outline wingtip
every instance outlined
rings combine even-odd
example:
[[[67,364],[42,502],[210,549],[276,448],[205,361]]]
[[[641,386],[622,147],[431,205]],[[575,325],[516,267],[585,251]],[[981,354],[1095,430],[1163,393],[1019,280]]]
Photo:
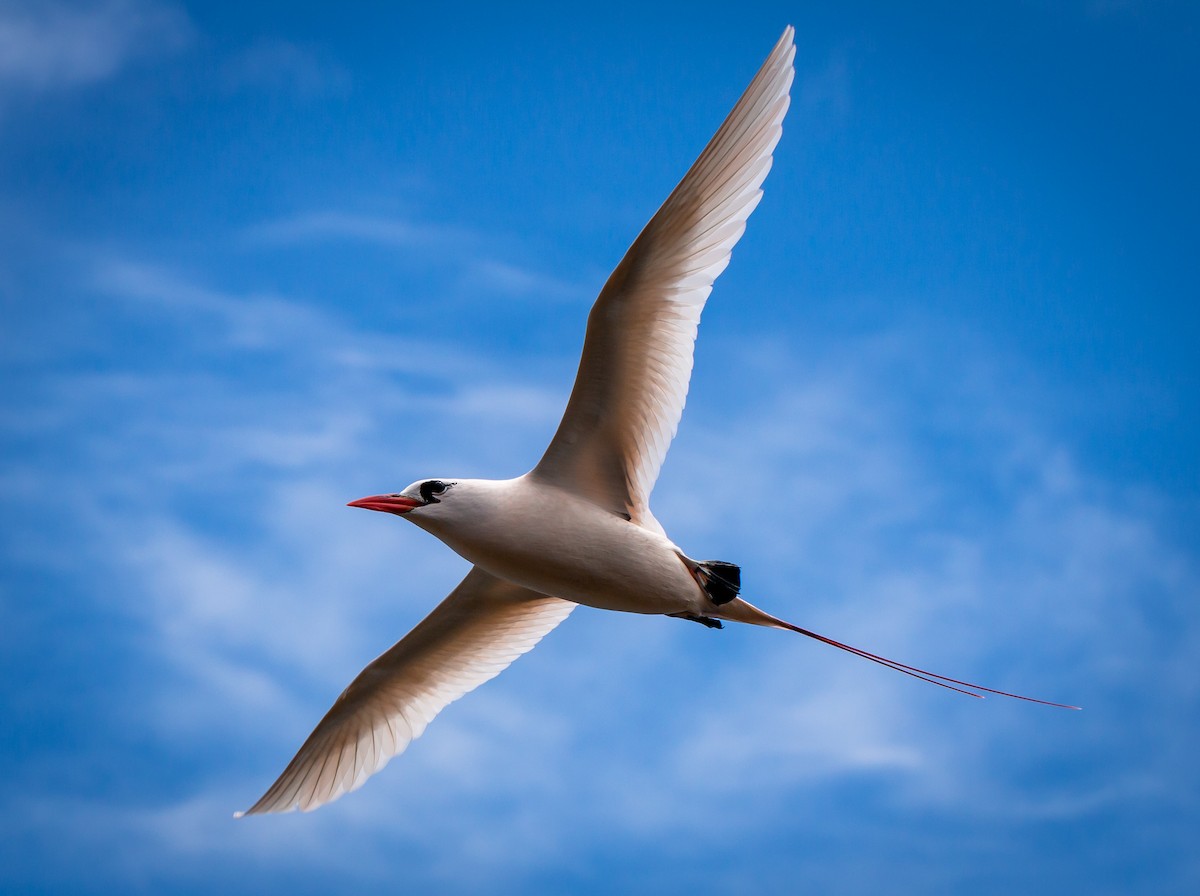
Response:
[[[794,68],[794,62],[796,51],[794,37],[795,33],[793,26],[787,25],[768,58],[768,62],[764,64],[764,68],[773,62],[775,65],[785,67],[790,70]],[[788,85],[785,92],[791,88],[791,76],[789,76]]]

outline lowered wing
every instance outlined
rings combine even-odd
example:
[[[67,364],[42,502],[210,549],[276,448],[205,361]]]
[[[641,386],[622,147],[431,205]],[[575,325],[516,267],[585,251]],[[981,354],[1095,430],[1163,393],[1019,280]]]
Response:
[[[406,636],[367,666],[340,696],[272,786],[245,814],[312,810],[356,788],[419,737],[429,722],[447,705],[504,670],[567,617],[576,604],[533,592],[474,568],[452,593]]]

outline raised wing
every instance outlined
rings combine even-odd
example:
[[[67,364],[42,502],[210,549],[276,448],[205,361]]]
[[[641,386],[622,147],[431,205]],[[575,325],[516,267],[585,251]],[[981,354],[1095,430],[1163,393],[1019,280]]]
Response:
[[[240,815],[314,809],[355,789],[408,746],[445,706],[498,674],[535,645],[570,613],[576,604],[527,590],[474,567],[457,588],[404,638],[366,667],[340,696],[274,784],[250,809]]]
[[[683,411],[692,368],[694,340],[703,306],[762,194],[760,188],[769,169],[788,105],[794,59],[793,29],[789,26],[747,89],[701,155],[634,242],[605,285],[590,314],[580,366],[564,417],[546,452],[531,474],[649,526],[657,527],[648,509],[649,496]]]

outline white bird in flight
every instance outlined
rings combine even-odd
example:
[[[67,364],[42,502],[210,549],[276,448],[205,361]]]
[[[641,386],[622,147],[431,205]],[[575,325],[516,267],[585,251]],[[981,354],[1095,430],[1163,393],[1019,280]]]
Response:
[[[702,308],[760,198],[789,103],[795,49],[790,25],[708,145],[634,242],[604,286],[589,315],[579,370],[562,421],[543,457],[529,473],[512,480],[423,479],[398,492],[355,500],[348,505],[400,515],[438,538],[474,565],[463,581],[409,634],[367,666],[340,696],[266,794],[241,815],[314,809],[355,789],[408,746],[444,707],[502,671],[566,618],[577,604],[623,612],[670,615],[720,629],[723,620],[794,631],[917,678],[965,693],[976,690],[1061,706],[948,678],[838,642],[769,615],[740,598],[740,569],[729,562],[693,560],[672,542],[650,511],[648,499],[683,411],[693,362],[693,348]]]

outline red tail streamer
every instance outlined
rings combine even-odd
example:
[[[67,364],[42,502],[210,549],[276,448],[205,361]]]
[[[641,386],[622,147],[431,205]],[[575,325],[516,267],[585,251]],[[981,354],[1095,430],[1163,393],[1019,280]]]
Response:
[[[1081,710],[1079,706],[1059,703],[1002,691],[936,673],[896,661],[838,641],[797,626],[779,620],[785,628],[902,673],[971,697],[983,699],[983,694],[971,692],[978,691],[1054,707],[1075,710]]]

